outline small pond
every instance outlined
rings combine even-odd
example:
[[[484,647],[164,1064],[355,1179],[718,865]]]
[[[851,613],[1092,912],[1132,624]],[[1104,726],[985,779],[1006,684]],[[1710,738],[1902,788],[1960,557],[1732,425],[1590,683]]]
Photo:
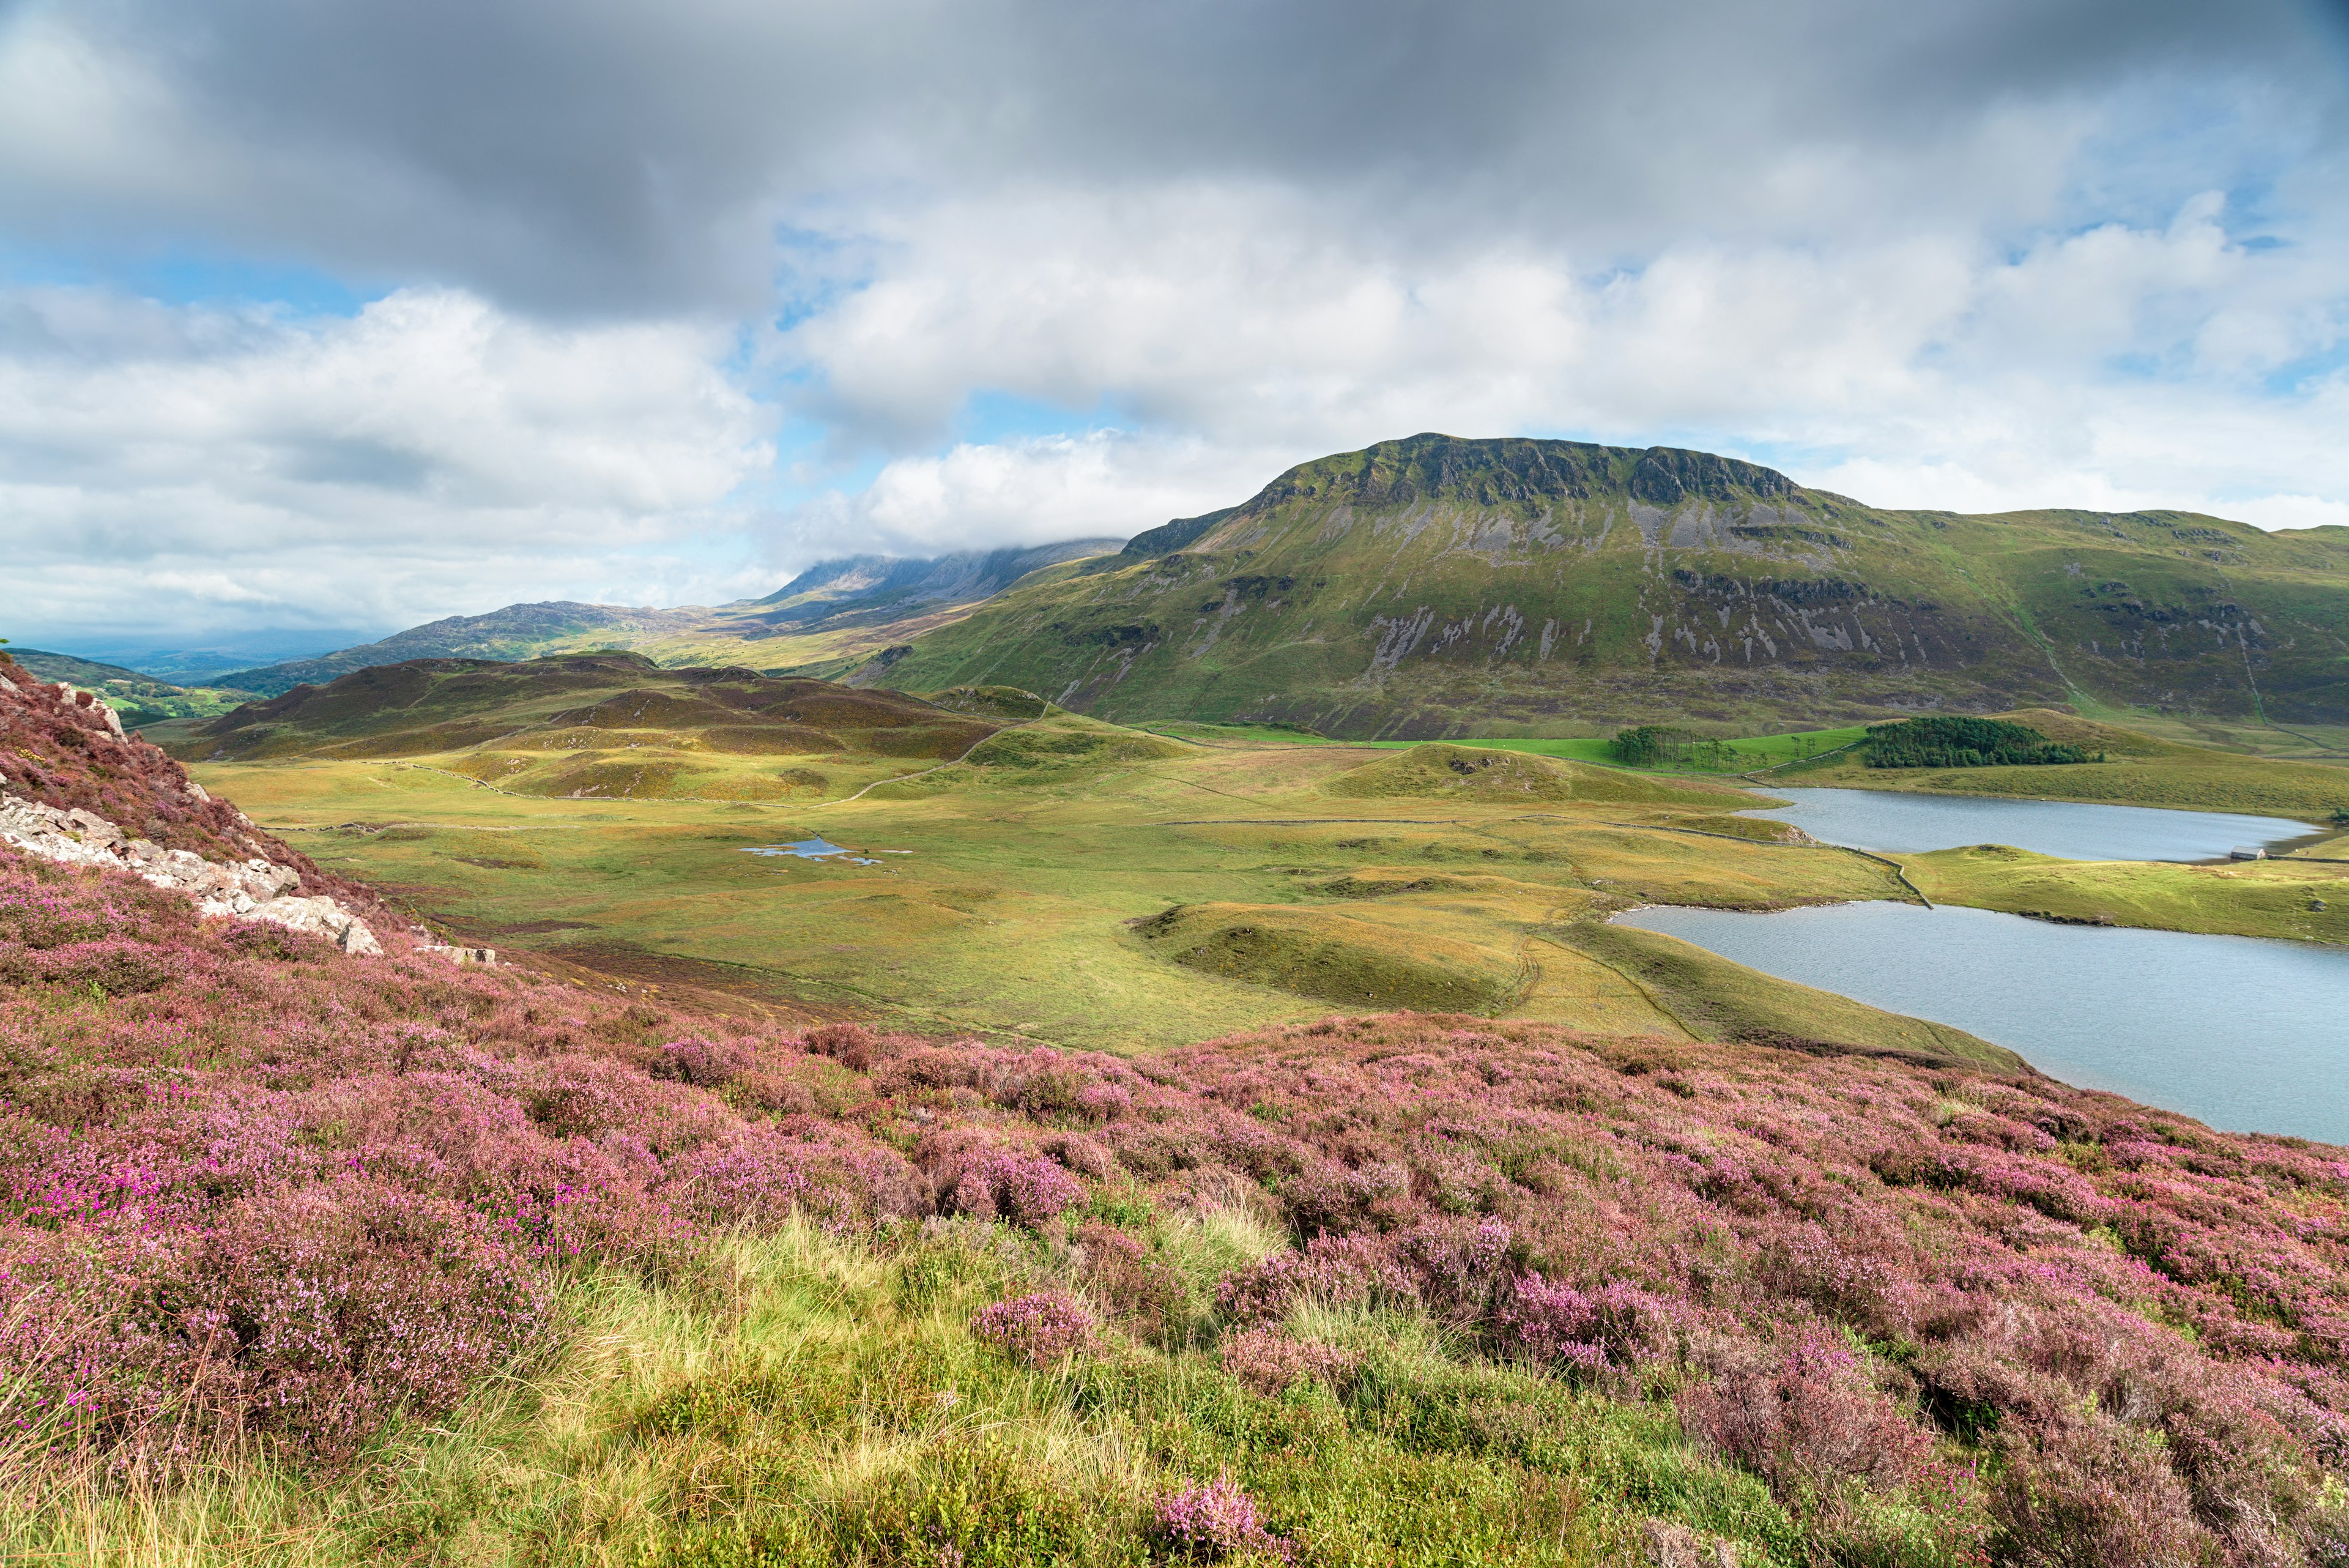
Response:
[[[1678,937],[1750,967],[1889,1010],[1947,1023],[2013,1049],[2053,1077],[2183,1112],[2225,1129],[2272,1132],[2349,1144],[2349,950],[2272,940],[2137,929],[2059,926],[1987,910],[1870,902],[1757,914],[1684,908],[1651,908],[1618,917],[1620,923]]]
[[[1978,844],[2000,843],[2073,860],[2195,861],[2223,858],[2237,846],[2267,846],[2315,834],[2310,825],[2286,819],[2117,805],[1832,788],[1782,790],[1795,805],[1739,814],[1792,823],[1824,842],[1883,852],[1919,852]]]
[[[740,852],[769,857],[792,857],[812,860],[841,860],[858,865],[878,865],[877,860],[854,855],[852,851],[819,837],[787,844],[746,847]]]

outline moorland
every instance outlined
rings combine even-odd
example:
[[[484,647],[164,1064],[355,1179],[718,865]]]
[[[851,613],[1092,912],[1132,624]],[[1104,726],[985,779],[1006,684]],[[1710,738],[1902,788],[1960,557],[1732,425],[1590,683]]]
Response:
[[[720,989],[657,991],[554,963],[460,968],[388,919],[379,959],[193,907],[130,876],[0,851],[0,1554],[25,1563],[787,1564],[2009,1564],[2331,1563],[2349,1551],[2349,1150],[2240,1134],[2051,1082],[1994,1051],[1732,1029],[1695,1040],[1637,1017],[1610,1027],[1343,1006],[1138,1056],[802,1017]],[[1747,798],[1724,787],[1466,748],[1193,747],[1050,711],[995,721],[945,772],[810,804],[525,793],[564,763],[512,742],[652,712],[576,690],[479,755],[494,786],[425,760],[288,755],[211,768],[238,784],[302,780],[429,817],[429,792],[516,815],[465,830],[482,874],[541,810],[534,856],[652,826],[658,813],[836,811],[861,843],[862,812],[948,811],[956,834],[1003,842],[990,870],[1039,860],[1086,810],[1219,797],[1144,846],[1209,877],[1334,878],[1283,910],[1361,909],[1532,877],[1543,900],[1615,897],[1601,868],[1775,898],[1781,862],[1858,879],[1888,869],[1847,855],[1687,828]],[[309,864],[57,687],[12,681],[0,697],[12,792],[143,813],[169,832]],[[1158,940],[1185,953],[1255,955],[1186,899]],[[1308,800],[1366,843],[1348,846],[1255,810]],[[540,912],[621,867],[611,855],[536,882]],[[1075,966],[1056,957],[1023,981],[1045,1012]],[[863,776],[905,762],[846,744],[833,765]],[[1433,925],[1405,950],[1452,965]]]
[[[1776,800],[1744,778],[1640,773],[1498,745],[1364,746],[1205,726],[1119,727],[1001,688],[910,697],[735,670],[662,670],[639,656],[604,653],[504,665],[439,660],[362,671],[209,722],[157,731],[206,784],[450,937],[640,983],[693,987],[761,1005],[1117,1052],[1160,1049],[1218,1032],[1313,1019],[1333,1006],[1465,1012],[1682,1039],[1795,1038],[1985,1060],[1982,1042],[1747,971],[1671,938],[1607,925],[1606,916],[1641,902],[1765,909],[1855,898],[1920,898],[2105,923],[2338,942],[2349,940],[2344,866],[2291,859],[2235,866],[2065,862],[2002,847],[1883,857],[1806,843],[1782,825],[1735,815]],[[2149,780],[2130,800],[2225,782],[2260,808],[2326,821],[2349,774],[2150,740],[2101,727],[2105,764],[1861,772],[1859,783],[1912,784],[1910,772],[2028,793],[2074,773]],[[1797,759],[1777,772],[1845,782],[1839,758]],[[745,852],[817,840],[845,852],[816,858]]]
[[[2054,707],[2173,742],[2317,762],[2349,757],[2349,528],[2270,532],[2196,514],[2039,510],[1979,516],[1883,508],[1797,484],[1770,469],[1703,452],[1424,434],[1301,463],[1241,504],[1135,535],[920,561],[857,557],[820,563],[763,599],[678,610],[549,602],[446,619],[317,659],[216,675],[217,683],[273,696],[367,667],[429,658],[514,659],[603,649],[634,649],[668,667],[730,666],[913,691],[1007,684],[1120,723],[1289,724],[1350,740],[1528,737],[1597,742],[1622,726],[1673,722],[1721,740],[1932,713]]]
[[[1774,978],[1609,917],[1644,903],[1760,910],[1853,899],[1933,900],[2074,921],[2349,944],[2348,782],[2348,530],[2271,535],[2186,514],[1888,513],[1706,453],[1424,436],[1301,465],[1247,504],[1137,536],[930,562],[829,562],[765,599],[694,612],[523,604],[190,691],[69,660],[0,667],[0,786],[103,841],[270,862],[372,922],[382,953],[360,957],[251,911],[215,918],[74,840],[0,849],[0,1559],[66,1564],[1028,1564],[2269,1565],[2349,1563],[2349,1150],[2241,1133],[2054,1082],[1997,1043]],[[1994,844],[1887,856],[1824,846],[1754,812],[1803,784],[2231,810],[2309,823],[2292,857],[2239,865],[2069,861]]]

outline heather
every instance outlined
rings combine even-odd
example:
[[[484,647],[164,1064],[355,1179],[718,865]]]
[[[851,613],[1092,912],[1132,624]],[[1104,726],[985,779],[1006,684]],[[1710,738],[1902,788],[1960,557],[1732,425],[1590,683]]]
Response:
[[[305,892],[330,891],[344,897],[364,896],[351,884],[323,875],[310,861],[252,826],[233,806],[191,787],[181,767],[155,745],[107,722],[105,706],[90,693],[36,680],[21,666],[0,662],[0,789],[60,810],[84,809],[166,849],[185,849],[215,860],[233,861],[257,855],[303,873]]]
[[[1402,1014],[1322,1020],[1137,1059],[837,1026],[803,1031],[696,1015],[513,971],[460,970],[406,946],[366,961],[293,933],[211,919],[131,878],[0,858],[0,1386],[14,1555],[91,1553],[67,1538],[295,1542],[316,1561],[972,1562],[1591,1562],[1733,1542],[1743,1563],[2277,1563],[2342,1561],[2349,1443],[2349,1152],[2244,1136],[2031,1076],[1847,1054],[1590,1037],[1554,1027]]]

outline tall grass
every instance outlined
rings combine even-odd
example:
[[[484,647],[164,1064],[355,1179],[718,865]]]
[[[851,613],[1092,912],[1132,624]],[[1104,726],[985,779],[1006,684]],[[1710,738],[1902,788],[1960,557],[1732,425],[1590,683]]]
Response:
[[[1361,1312],[1302,1301],[1285,1331],[1344,1347],[1369,1371],[1354,1397],[1316,1381],[1268,1399],[1245,1391],[1204,1344],[1160,1353],[1112,1334],[1084,1355],[1031,1371],[987,1350],[968,1332],[975,1311],[1009,1292],[1072,1277],[1068,1239],[959,1220],[854,1237],[797,1220],[770,1233],[718,1237],[667,1283],[599,1266],[567,1281],[558,1302],[569,1328],[559,1351],[489,1382],[441,1421],[395,1427],[347,1473],[322,1482],[254,1451],[218,1451],[176,1479],[113,1475],[94,1459],[61,1469],[25,1436],[0,1451],[0,1560],[59,1567],[429,1563],[719,1564],[818,1562],[1138,1563],[1152,1557],[1151,1508],[1178,1486],[1235,1474],[1264,1502],[1267,1519],[1319,1561],[1590,1563],[1655,1508],[1747,1534],[1751,1550],[1791,1531],[1760,1487],[1686,1450],[1672,1422],[1474,1358],[1458,1338],[1421,1314]],[[1198,1295],[1277,1239],[1254,1216],[1212,1211],[1164,1225],[1162,1254]],[[1591,1501],[1591,1474],[1642,1477],[1640,1507]],[[1490,1418],[1519,1410],[1506,1436]]]

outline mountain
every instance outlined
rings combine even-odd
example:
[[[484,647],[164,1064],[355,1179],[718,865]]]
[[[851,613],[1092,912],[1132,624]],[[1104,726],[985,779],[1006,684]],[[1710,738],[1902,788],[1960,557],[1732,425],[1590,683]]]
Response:
[[[16,663],[46,681],[63,682],[100,693],[119,713],[123,722],[135,727],[175,719],[212,716],[229,711],[250,695],[240,691],[176,685],[123,667],[47,650],[19,648],[10,649]]]
[[[854,668],[876,652],[950,623],[972,607],[1040,569],[1116,550],[1122,541],[1110,537],[920,559],[861,555],[818,563],[770,597],[716,607],[647,608],[563,601],[515,604],[481,616],[446,618],[369,644],[221,676],[216,683],[274,697],[299,685],[327,682],[354,670],[429,658],[510,661],[599,649],[637,649],[665,665],[754,663],[768,672]]]
[[[854,615],[875,618],[915,606],[938,607],[973,603],[988,598],[1032,573],[1064,562],[1111,554],[1123,542],[1116,538],[1094,538],[988,552],[966,552],[928,560],[860,555],[812,566],[776,593],[756,602],[757,612],[741,618],[779,628]]]
[[[588,639],[619,646],[644,636],[679,633],[696,625],[709,612],[611,607],[566,600],[512,605],[481,616],[448,618],[402,631],[382,640],[317,657],[231,673],[221,678],[222,683],[274,697],[299,685],[328,682],[357,670],[420,659],[451,659],[506,661],[530,658],[554,646]]]
[[[2274,533],[2194,514],[2036,511],[1983,516],[1875,508],[1747,462],[1698,452],[1424,434],[1299,465],[1243,504],[1138,535],[1122,552],[1024,583],[848,679],[916,691],[973,684],[1019,685],[1102,718],[1288,721],[1341,735],[1441,736],[1475,726],[1544,722],[1846,720],[1942,709],[1974,712],[2063,702],[2326,723],[2349,722],[2349,527]]]
[[[510,793],[586,793],[605,774],[657,773],[663,787],[696,772],[694,763],[807,753],[863,753],[903,758],[951,759],[1003,726],[999,719],[947,711],[895,691],[860,691],[814,680],[770,678],[740,667],[664,670],[638,653],[609,652],[515,661],[433,659],[358,669],[325,686],[305,685],[178,732],[160,743],[183,760],[215,762],[292,757],[386,758],[421,755],[498,743],[496,781]]]

